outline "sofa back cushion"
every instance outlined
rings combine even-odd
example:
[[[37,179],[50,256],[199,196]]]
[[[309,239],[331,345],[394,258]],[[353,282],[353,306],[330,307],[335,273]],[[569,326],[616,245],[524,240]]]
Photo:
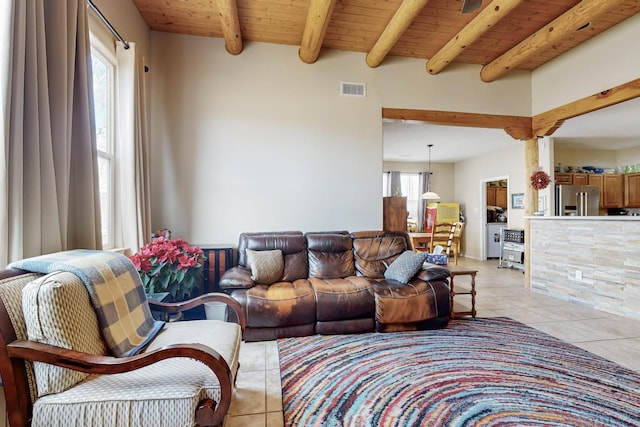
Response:
[[[307,250],[303,232],[293,231],[285,232],[241,233],[239,238],[238,251],[238,265],[246,268],[250,268],[247,257],[246,249],[250,249],[255,251],[274,250],[279,250],[282,252],[284,264],[284,271],[280,280],[290,282],[308,277],[308,273]]]
[[[345,233],[307,233],[305,236],[307,242],[309,269],[309,277],[326,279],[339,278],[343,278],[355,275],[355,270],[353,256],[353,242],[351,236]]]
[[[357,275],[377,279],[384,278],[384,274],[388,266],[405,251],[411,249],[410,242],[407,234],[400,232],[370,231],[352,233],[353,241],[354,263]]]

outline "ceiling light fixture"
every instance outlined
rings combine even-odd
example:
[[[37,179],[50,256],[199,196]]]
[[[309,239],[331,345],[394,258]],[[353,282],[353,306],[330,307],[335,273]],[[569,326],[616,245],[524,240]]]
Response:
[[[428,165],[428,172],[429,176],[427,192],[423,193],[421,197],[421,199],[426,200],[431,200],[438,201],[440,200],[440,196],[434,192],[431,191],[431,178],[432,174],[431,169],[431,149],[433,145],[434,144],[429,144],[428,147],[429,154]]]

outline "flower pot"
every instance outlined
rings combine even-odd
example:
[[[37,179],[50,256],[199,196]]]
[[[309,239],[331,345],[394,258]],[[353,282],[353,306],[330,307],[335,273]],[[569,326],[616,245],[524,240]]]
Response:
[[[205,316],[207,320],[218,320],[227,321],[227,305],[222,302],[209,302],[204,304],[205,312]]]

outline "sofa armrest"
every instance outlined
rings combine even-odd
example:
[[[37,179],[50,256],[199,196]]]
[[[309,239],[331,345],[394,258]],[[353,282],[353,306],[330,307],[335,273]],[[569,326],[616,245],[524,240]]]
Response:
[[[225,290],[238,289],[248,289],[252,287],[256,284],[251,277],[251,270],[247,268],[241,267],[234,267],[224,272],[220,279],[219,285],[221,289]]]
[[[241,305],[237,301],[226,294],[222,293],[207,293],[188,300],[175,303],[168,303],[150,300],[148,301],[151,309],[152,310],[164,313],[167,315],[180,313],[184,311],[201,305],[207,302],[214,302],[212,301],[224,302],[229,308],[233,310],[243,333],[246,326],[246,317]]]
[[[415,277],[427,282],[441,280],[446,281],[450,276],[450,272],[447,268],[435,265],[431,265],[427,266],[423,266],[421,270],[419,270]]]
[[[229,409],[232,393],[232,384],[233,378],[230,368],[222,356],[211,348],[201,344],[184,344],[170,345],[150,352],[128,357],[118,357],[94,355],[28,340],[20,340],[7,344],[7,351],[13,363],[23,364],[22,359],[37,361],[91,374],[116,374],[138,369],[166,359],[177,357],[186,357],[194,359],[203,363],[214,373],[220,385],[220,402],[202,402],[196,413],[196,418],[212,420],[212,425],[222,425],[225,415]]]

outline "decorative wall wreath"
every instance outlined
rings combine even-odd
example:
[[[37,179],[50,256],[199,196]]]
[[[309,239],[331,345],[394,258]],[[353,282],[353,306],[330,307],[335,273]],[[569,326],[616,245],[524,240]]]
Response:
[[[550,176],[542,170],[538,170],[532,174],[530,179],[531,185],[534,189],[539,190],[544,189],[550,184],[551,180]]]

